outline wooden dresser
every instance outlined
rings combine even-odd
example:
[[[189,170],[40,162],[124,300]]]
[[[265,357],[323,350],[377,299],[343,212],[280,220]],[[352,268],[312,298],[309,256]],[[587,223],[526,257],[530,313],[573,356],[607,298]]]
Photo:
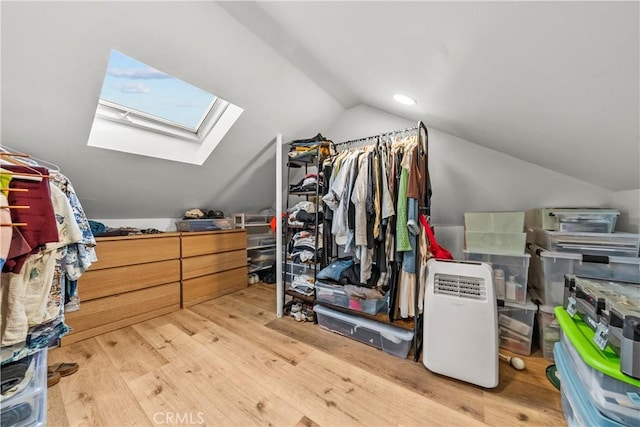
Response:
[[[66,322],[72,329],[71,333],[62,339],[62,344],[68,344],[168,313],[180,309],[180,233],[164,233],[150,235],[107,237],[97,238],[96,254],[99,260],[78,280],[78,289],[81,302],[80,310],[64,314]]]
[[[209,299],[215,298],[231,292],[245,288],[247,284],[247,238],[245,230],[236,229],[223,231],[183,233],[181,237],[182,291],[182,306],[187,307]]]
[[[246,230],[233,230],[202,232],[168,233],[148,235],[108,237],[97,238],[96,254],[99,260],[78,280],[78,289],[81,302],[79,311],[66,313],[65,321],[73,330],[62,339],[62,345],[69,344],[175,311],[246,287],[247,279]]]

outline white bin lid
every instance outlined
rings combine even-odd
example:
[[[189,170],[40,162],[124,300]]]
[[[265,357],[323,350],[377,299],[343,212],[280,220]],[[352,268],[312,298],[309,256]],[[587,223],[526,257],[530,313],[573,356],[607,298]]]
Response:
[[[565,214],[568,215],[578,215],[582,214],[587,215],[618,215],[621,213],[617,210],[613,209],[595,209],[573,208],[549,208],[549,215]]]
[[[593,263],[598,263],[593,261],[589,261],[590,258],[608,258],[608,264],[629,264],[640,265],[640,258],[636,257],[595,256],[585,255],[579,253],[561,252],[554,252],[550,251],[532,243],[527,244],[528,249],[533,254],[537,255],[543,258],[545,258],[576,260],[580,262]]]

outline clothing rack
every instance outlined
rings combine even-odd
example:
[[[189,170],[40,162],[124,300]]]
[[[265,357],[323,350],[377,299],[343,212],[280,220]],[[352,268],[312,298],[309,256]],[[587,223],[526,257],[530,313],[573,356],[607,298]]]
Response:
[[[428,130],[425,124],[420,120],[416,125],[402,129],[386,132],[371,136],[349,140],[337,143],[332,143],[334,147],[339,146],[350,146],[365,143],[359,146],[365,146],[370,145],[368,141],[374,141],[373,144],[379,144],[382,139],[402,134],[410,134],[415,132],[419,143],[420,143],[422,134],[424,131],[423,144],[418,144],[420,149],[420,154],[424,154],[428,153]],[[420,293],[420,268],[416,265],[415,279],[414,318],[414,337],[413,344],[414,362],[418,362],[422,348],[423,340],[423,329],[424,313],[420,314],[418,306]],[[430,210],[430,201],[427,206],[419,206],[419,213],[423,213],[428,217]],[[420,260],[420,253],[419,236],[416,246],[416,260]],[[393,324],[395,307],[389,310],[389,321]],[[426,189],[428,194],[427,198],[430,199],[430,189],[427,184]],[[428,179],[428,162],[427,167],[426,175],[424,179]],[[395,301],[390,301],[389,306],[395,305]]]
[[[428,130],[425,124],[420,120],[417,125],[398,130],[386,132],[371,136],[354,139],[332,144],[335,146],[348,145],[352,145],[374,139],[378,142],[383,138],[390,137],[398,134],[407,133],[413,132],[419,130],[424,130],[425,134],[425,139],[424,137],[425,145],[421,148],[426,152],[428,149]]]
[[[391,136],[396,135],[400,133],[407,133],[416,131],[419,128],[424,129],[425,133],[427,133],[427,128],[422,121],[419,121],[417,125],[402,129],[400,129],[388,132],[379,133],[378,135],[368,136],[363,138],[351,139],[347,141],[339,142],[334,143],[333,145],[345,145],[354,144],[372,139],[378,139]]]

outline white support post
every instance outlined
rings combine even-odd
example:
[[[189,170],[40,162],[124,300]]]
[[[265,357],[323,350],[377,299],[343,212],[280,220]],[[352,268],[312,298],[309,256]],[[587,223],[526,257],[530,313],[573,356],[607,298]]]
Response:
[[[283,237],[282,222],[282,212],[283,208],[282,193],[282,176],[283,172],[282,155],[282,135],[278,134],[276,137],[276,220],[276,297],[276,312],[278,319],[283,316],[284,293],[282,276],[283,248],[282,235]]]

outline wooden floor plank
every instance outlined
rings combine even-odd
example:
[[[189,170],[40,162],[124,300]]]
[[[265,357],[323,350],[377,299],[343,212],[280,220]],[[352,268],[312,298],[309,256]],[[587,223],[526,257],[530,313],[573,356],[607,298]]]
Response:
[[[248,286],[246,289],[230,294],[251,304],[263,310],[275,313],[276,309],[276,297],[275,284],[272,285],[261,283]]]
[[[439,425],[466,425],[479,424],[467,415],[461,414],[434,402],[422,402],[420,415],[411,412],[410,408],[421,397],[401,387],[380,379],[375,382],[371,375],[323,352],[316,351],[307,356],[315,355],[314,359],[326,357],[325,365],[311,364],[305,359],[293,369],[295,377],[299,378],[299,383],[293,385],[286,378],[281,386],[290,388],[289,394],[308,396],[304,402],[296,402],[296,406],[315,404],[319,406],[325,405],[335,411],[335,415],[347,415],[351,420],[341,420],[327,415],[325,419],[318,420],[320,424],[336,425],[341,423],[371,425],[388,425],[403,421],[407,424],[419,424],[427,414],[437,409],[442,414],[442,418],[430,417],[440,421]],[[278,359],[270,359],[270,353],[262,349],[252,350],[250,343],[246,343],[225,332],[223,336],[218,332],[215,337],[217,340],[207,340],[207,332],[203,331],[193,337],[211,346],[212,350],[224,354],[228,348],[246,348],[246,352],[252,352],[255,362],[247,363],[241,360],[232,360],[238,370],[251,371],[253,366],[257,365],[261,367],[267,365],[272,369],[256,371],[254,376],[257,381],[266,381],[274,385],[290,375],[292,370],[282,366],[276,367]],[[396,402],[410,401],[411,405],[395,403],[393,408],[388,407],[388,398],[393,395]],[[360,371],[356,378],[351,378],[350,372]],[[400,407],[406,410],[398,412],[394,409]],[[312,406],[305,406],[312,410],[318,410]],[[340,374],[331,371],[338,370]]]
[[[66,408],[64,404],[60,404],[63,402],[61,392],[61,387],[53,386],[47,389],[47,418],[46,416],[47,425],[52,426],[66,426],[70,425],[69,421],[67,417]]]
[[[223,307],[235,311],[237,316],[250,321],[262,324],[265,324],[277,318],[276,315],[275,310],[272,309],[266,310],[251,303],[246,301],[245,297],[241,297],[235,294],[231,294],[221,298],[208,301],[193,307],[194,311],[202,314],[207,310],[215,311],[219,307]]]
[[[259,350],[255,345],[223,329],[214,333],[203,331],[192,337],[208,347],[210,351],[220,357],[228,355],[231,349],[237,349],[238,353],[251,355],[247,358],[241,357],[235,357],[228,360],[236,371],[250,373],[255,382],[264,387],[269,387],[279,396],[284,399],[288,399],[291,405],[306,414],[315,414],[313,419],[322,425],[338,426],[361,425],[379,425],[378,420],[369,413],[361,414],[351,408],[340,406],[333,400],[327,397],[325,392],[330,388],[326,383],[322,383],[317,380],[314,373],[299,369],[295,366],[275,357],[269,352],[265,350]]]
[[[268,327],[283,333],[310,346],[331,354],[340,358],[375,375],[380,375],[393,382],[415,391],[446,406],[469,415],[480,421],[484,420],[482,389],[474,386],[429,372],[421,363],[415,363],[410,358],[402,359],[386,353],[378,349],[323,329],[313,324],[296,322],[289,319],[280,319],[269,323]]]
[[[148,373],[159,367],[169,362],[158,352],[133,328],[127,327],[96,337],[96,339],[111,362],[125,381],[130,381]]]
[[[317,351],[312,353],[300,364],[300,368],[316,373],[334,383],[348,386],[347,393],[357,401],[364,402],[378,410],[368,409],[391,415],[390,422],[398,422],[408,425],[420,425],[428,419],[429,425],[454,426],[483,425],[483,423],[470,417],[469,415],[444,406],[430,399],[426,399],[418,394],[403,387],[392,383],[365,370],[358,368],[324,352]],[[352,384],[360,384],[368,393],[362,396],[358,390],[351,387]],[[394,407],[387,407],[387,400],[388,396],[394,396]],[[341,401],[343,396],[339,396],[337,401]],[[343,381],[346,377],[350,381]]]
[[[98,342],[94,338],[68,346],[50,352],[49,363],[73,361],[79,364],[80,368],[76,373],[62,378],[58,384],[52,387],[59,387],[62,403],[65,407],[70,426],[92,425],[101,426],[137,426],[152,425],[142,409],[139,403],[102,349]]]
[[[195,389],[204,394],[209,394],[215,396],[215,404],[225,412],[235,414],[232,420],[233,424],[253,425],[273,423],[277,425],[292,425],[304,415],[284,400],[274,395],[268,388],[260,387],[254,380],[249,373],[238,371],[225,360],[231,355],[227,353],[222,357],[209,353],[207,348],[191,338],[175,326],[171,324],[157,328],[158,337],[153,340],[162,344],[159,350],[172,360],[172,364],[181,364],[187,371],[197,369],[197,374],[188,375]],[[178,350],[187,346],[198,356],[192,357]],[[251,357],[249,352],[246,357]]]
[[[48,425],[108,426],[133,425],[349,426],[404,425],[416,426],[447,425],[565,425],[560,404],[560,395],[546,379],[545,369],[550,363],[537,354],[524,358],[528,368],[520,372],[500,362],[500,386],[489,390],[429,372],[422,364],[392,356],[374,348],[325,330],[310,322],[296,322],[290,316],[278,320],[275,315],[275,291],[273,285],[255,284],[240,291],[175,312],[141,322],[126,328],[50,351],[49,363],[76,361],[81,369],[48,390]]]
[[[144,335],[148,342],[170,361],[169,365],[161,368],[151,376],[134,381],[133,389],[138,393],[142,392],[144,396],[152,396],[151,406],[145,409],[149,412],[153,407],[157,411],[159,407],[168,407],[171,411],[195,413],[202,412],[207,413],[206,425],[214,425],[220,415],[212,411],[216,410],[223,414],[229,414],[228,418],[231,424],[246,425],[256,424],[257,420],[252,415],[248,415],[233,402],[229,400],[228,394],[224,393],[227,387],[236,388],[231,384],[225,383],[219,372],[205,369],[206,361],[201,352],[192,357],[191,339],[188,346],[181,347],[185,333],[171,323],[162,324],[155,327],[146,322],[144,326]],[[181,396],[177,403],[172,401],[172,396],[177,394]],[[168,387],[169,395],[160,396],[164,391],[164,387]],[[211,396],[215,401],[215,405],[212,400],[204,396]],[[220,384],[220,379],[225,384]]]
[[[269,351],[276,356],[281,358],[294,365],[300,362],[313,348],[285,336],[261,325],[254,323],[239,315],[235,309],[220,306],[214,310],[204,307],[193,307],[192,310],[197,313],[226,329],[239,335],[261,346]]]
[[[155,425],[164,424],[190,424],[185,422],[174,423],[170,420],[193,420],[198,425],[232,425],[233,421],[223,411],[219,406],[194,387],[193,382],[194,376],[200,375],[199,371],[193,370],[191,366],[187,367],[180,363],[170,363],[160,367],[155,370],[133,380],[129,385],[148,417]]]

